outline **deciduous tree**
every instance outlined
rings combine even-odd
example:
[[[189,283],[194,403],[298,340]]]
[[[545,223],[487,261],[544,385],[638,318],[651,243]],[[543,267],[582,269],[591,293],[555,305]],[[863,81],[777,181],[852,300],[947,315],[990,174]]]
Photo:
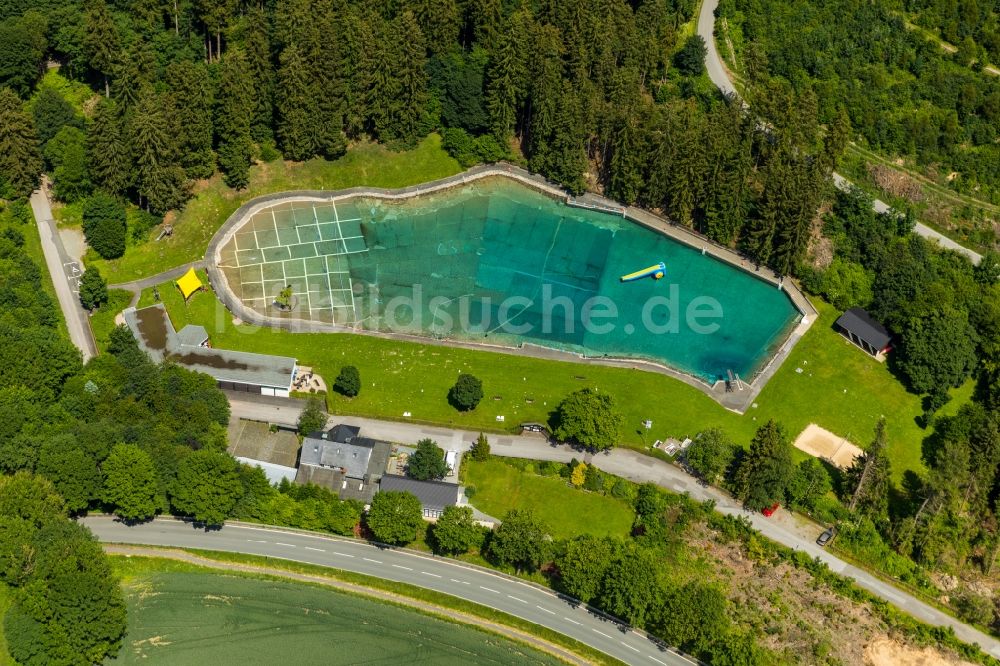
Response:
[[[209,449],[201,449],[186,456],[178,465],[176,477],[171,487],[170,500],[173,507],[179,514],[190,516],[197,522],[212,526],[222,525],[233,509],[242,494],[242,487],[237,469],[237,462],[227,453]]]
[[[421,503],[417,497],[408,492],[387,491],[376,493],[364,521],[376,540],[389,544],[402,545],[413,541],[417,536],[419,528],[423,524]]]
[[[604,450],[612,448],[617,442],[624,419],[616,409],[613,396],[588,388],[573,393],[561,402],[556,412],[556,427],[554,431],[555,437],[560,440],[573,442],[594,450]]]
[[[417,443],[416,450],[409,458],[407,464],[407,475],[418,480],[429,480],[442,478],[447,472],[447,466],[444,456],[444,452],[432,439],[422,439]]]
[[[79,299],[84,308],[92,311],[108,301],[108,296],[107,285],[96,265],[86,269],[81,279],[79,287]]]
[[[158,480],[153,462],[149,455],[135,444],[117,444],[102,465],[104,480],[100,498],[103,502],[114,507],[114,514],[127,521],[136,521],[150,519],[156,514],[157,502]]]
[[[430,540],[436,553],[448,555],[465,553],[482,545],[485,535],[484,529],[474,520],[472,507],[464,506],[448,506],[430,529]]]
[[[483,388],[481,380],[472,375],[463,373],[458,376],[457,381],[450,390],[448,396],[449,402],[457,409],[461,411],[470,411],[476,407],[483,397]]]

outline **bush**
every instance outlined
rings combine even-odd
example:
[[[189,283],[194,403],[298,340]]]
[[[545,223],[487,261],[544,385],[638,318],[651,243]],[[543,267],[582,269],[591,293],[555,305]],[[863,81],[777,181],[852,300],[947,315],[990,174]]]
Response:
[[[140,208],[132,208],[127,213],[127,225],[129,238],[135,243],[138,244],[145,242],[148,238],[150,231],[163,222],[162,218]]]
[[[272,141],[266,141],[260,145],[259,157],[262,162],[268,163],[280,159],[282,155],[277,149]]]
[[[88,198],[84,204],[83,217],[83,228],[87,243],[104,259],[111,259],[121,257],[124,253],[126,245],[126,212],[123,204],[105,193],[99,192]]]
[[[96,267],[86,269],[81,279],[79,287],[79,299],[84,308],[91,311],[97,308],[108,301],[108,295],[107,286],[105,281]]]
[[[409,457],[406,473],[410,478],[423,481],[442,478],[447,472],[447,464],[444,458],[444,452],[432,439],[422,439],[417,444],[416,452]]]
[[[487,163],[500,161],[508,156],[506,148],[491,134],[474,137],[461,128],[446,128],[443,132],[442,147],[464,167],[467,168],[483,162]]]
[[[483,389],[481,380],[472,375],[463,373],[459,375],[455,385],[450,390],[448,396],[449,402],[457,409],[461,411],[470,411],[474,409],[483,398]]]
[[[335,391],[347,397],[354,397],[359,394],[361,386],[361,382],[359,370],[354,366],[349,365],[342,368],[339,373],[334,383],[333,387]]]

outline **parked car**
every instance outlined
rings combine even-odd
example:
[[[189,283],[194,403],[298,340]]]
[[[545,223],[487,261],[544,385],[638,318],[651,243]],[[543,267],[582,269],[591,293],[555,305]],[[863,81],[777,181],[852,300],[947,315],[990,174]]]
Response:
[[[772,506],[765,508],[762,512],[765,517],[770,517],[780,508],[780,504],[776,502]]]
[[[816,542],[819,546],[823,547],[827,545],[832,539],[836,533],[836,528],[831,526],[819,535]]]

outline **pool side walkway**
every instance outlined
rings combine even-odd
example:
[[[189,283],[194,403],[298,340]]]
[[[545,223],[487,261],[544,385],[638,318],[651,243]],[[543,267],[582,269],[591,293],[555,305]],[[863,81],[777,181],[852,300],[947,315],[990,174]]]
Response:
[[[218,298],[234,316],[246,323],[275,328],[295,333],[350,333],[418,343],[533,357],[543,359],[644,370],[673,377],[705,393],[724,407],[741,414],[748,410],[764,386],[817,317],[817,311],[794,283],[693,231],[643,209],[627,207],[593,193],[575,198],[542,177],[510,164],[502,163],[475,167],[460,174],[420,185],[397,189],[358,187],[332,191],[319,190],[293,191],[262,196],[247,202],[231,215],[210,241],[204,260],[210,283]],[[402,199],[443,190],[495,176],[510,178],[564,201],[570,206],[594,209],[616,214],[711,256],[785,291],[801,314],[800,320],[765,366],[753,378],[740,380],[729,393],[723,381],[712,383],[655,362],[639,359],[584,356],[527,343],[514,347],[359,329],[354,327],[293,318],[277,318],[266,316],[248,307],[233,293],[221,269],[221,250],[252,215],[279,202],[329,202],[356,197]]]

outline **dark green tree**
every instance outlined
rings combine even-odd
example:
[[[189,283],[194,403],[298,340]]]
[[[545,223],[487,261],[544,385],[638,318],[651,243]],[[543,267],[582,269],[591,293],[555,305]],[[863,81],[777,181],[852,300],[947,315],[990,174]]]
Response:
[[[799,463],[786,490],[786,496],[789,503],[793,505],[814,509],[818,501],[831,491],[832,487],[830,476],[820,461],[814,458],[807,458]]]
[[[489,459],[490,453],[490,447],[487,436],[483,433],[480,433],[470,449],[469,454],[472,459],[476,461],[483,462]]]
[[[188,187],[183,168],[179,165],[177,137],[173,131],[170,115],[165,108],[166,98],[155,93],[150,89],[145,89],[139,97],[139,101],[132,115],[130,124],[133,152],[136,164],[136,184],[141,203],[155,213],[163,213],[182,204],[188,196]]]
[[[100,485],[100,478],[95,461],[80,448],[65,448],[63,440],[54,440],[51,445],[42,448],[36,468],[38,474],[50,480],[66,501],[66,508],[72,513],[84,511],[97,496]]]
[[[416,539],[419,529],[423,523],[421,502],[410,492],[378,492],[374,497],[365,519],[365,523],[375,539],[381,542],[394,545],[403,545]]]
[[[127,521],[139,521],[151,518],[155,515],[158,507],[157,499],[158,483],[156,471],[151,456],[134,444],[117,444],[102,465],[104,480],[100,495],[101,501],[113,507],[115,515]]]
[[[872,519],[873,522],[884,524],[888,519],[888,505],[891,476],[890,462],[887,450],[887,435],[885,429],[885,418],[880,418],[876,425],[874,438],[862,455],[858,456],[846,473],[844,486],[850,493],[848,508]]]
[[[737,495],[743,500],[746,507],[751,510],[761,510],[776,502],[784,501],[786,490],[794,474],[794,469],[791,458],[791,446],[782,427],[772,419],[765,424],[759,427],[751,443],[748,451],[737,470],[735,484]]]
[[[547,553],[546,542],[548,538],[546,528],[534,515],[530,510],[513,509],[507,512],[499,526],[495,527],[488,541],[488,556],[495,564],[512,567],[517,571],[534,571],[540,567]]]
[[[571,394],[561,402],[556,411],[554,436],[561,441],[573,442],[596,451],[609,449],[616,445],[624,419],[617,410],[612,396],[587,388]]]
[[[968,314],[963,310],[947,307],[922,317],[913,317],[907,323],[897,344],[894,356],[898,368],[913,391],[919,393],[930,393],[961,385],[977,365],[976,348],[978,336],[969,322]]]
[[[488,113],[490,130],[499,142],[506,143],[514,129],[517,119],[517,111],[523,91],[525,66],[518,47],[518,38],[512,27],[502,33],[498,48],[492,53],[486,76],[485,104]]]
[[[110,88],[109,77],[114,70],[119,58],[119,34],[112,14],[104,0],[90,0],[84,14],[82,47],[89,67],[94,71],[102,76],[105,90],[105,97],[110,97]]]
[[[107,259],[121,257],[125,250],[126,238],[126,215],[124,207],[120,202],[106,194],[99,191],[85,201],[83,213],[83,229],[87,242],[98,254]]]
[[[212,86],[208,70],[204,64],[183,60],[169,64],[166,70],[166,80],[173,103],[173,126],[177,134],[176,141],[178,147],[180,164],[189,178],[198,179],[210,177],[214,171],[215,157],[213,150],[213,135],[212,112],[213,105]]]
[[[689,654],[705,654],[715,642],[728,633],[730,629],[730,622],[727,613],[728,602],[725,595],[717,586],[698,582],[688,582],[681,587],[673,590],[666,594],[664,608],[656,617],[652,624],[653,631],[672,645],[676,645]]]
[[[450,404],[461,411],[469,411],[474,409],[483,398],[483,389],[481,380],[472,375],[463,373],[458,376],[457,381],[449,391],[448,398]]]
[[[707,49],[704,38],[697,34],[693,34],[686,41],[683,46],[677,53],[674,58],[674,62],[677,67],[684,75],[694,77],[700,76],[705,71],[705,59],[707,55]]]
[[[268,17],[260,7],[253,7],[248,10],[246,18],[246,32],[244,40],[248,74],[254,94],[252,98],[253,107],[252,111],[251,132],[253,139],[258,142],[273,141],[273,126],[275,76],[272,55],[271,38],[269,32]]]
[[[467,506],[447,506],[442,514],[431,527],[429,533],[431,543],[435,553],[446,555],[461,554],[480,547],[485,537],[485,530],[474,520],[472,508]]]
[[[310,396],[300,414],[298,421],[298,432],[304,436],[308,436],[324,429],[328,418],[325,402],[320,398],[316,396]]]
[[[42,160],[32,119],[15,93],[10,88],[0,88],[0,196],[7,198],[27,197],[38,185],[42,169]]]
[[[84,308],[88,310],[92,311],[107,302],[108,298],[107,284],[101,275],[97,267],[91,267],[86,269],[80,281],[79,290],[79,298]]]
[[[48,85],[43,85],[39,89],[32,106],[32,114],[39,142],[43,146],[59,132],[64,126],[71,126],[82,130],[84,126],[83,120],[57,89]]]
[[[46,145],[45,156],[53,167],[53,193],[57,199],[67,203],[73,203],[87,196],[92,189],[85,143],[86,139],[82,131],[74,127],[66,126]]]
[[[661,570],[655,552],[630,542],[626,547],[622,549],[606,569],[597,598],[597,605],[608,613],[625,620],[632,626],[643,628],[649,624],[652,615],[662,602],[663,589],[659,574]]]
[[[567,542],[564,553],[556,559],[555,563],[558,571],[558,583],[560,589],[584,603],[588,603],[596,597],[606,572],[614,562],[617,552],[623,547],[620,542],[607,537],[602,538],[589,535],[581,535]]]
[[[130,146],[124,132],[122,120],[119,114],[117,105],[114,101],[105,99],[97,103],[88,133],[88,151],[91,177],[97,185],[113,196],[122,196],[132,183],[132,162]]]
[[[251,165],[253,148],[251,127],[254,111],[252,83],[249,73],[245,55],[240,49],[231,48],[222,61],[216,107],[215,120],[218,159],[227,185],[236,189],[245,189],[249,183],[249,170]]]
[[[447,471],[447,464],[444,458],[444,452],[432,439],[423,439],[417,442],[416,450],[408,459],[406,472],[409,477],[423,481],[443,478]]]
[[[418,25],[426,39],[427,50],[433,55],[445,52],[453,48],[458,41],[459,31],[463,20],[462,13],[456,0],[420,0],[412,3]]]
[[[221,526],[232,511],[243,492],[236,461],[227,453],[209,449],[202,449],[192,452],[180,461],[170,492],[170,501],[175,511],[182,515],[190,516],[197,522],[212,526]]]
[[[300,48],[294,42],[282,52],[278,71],[277,100],[277,111],[278,115],[277,132],[284,155],[291,160],[302,161],[315,156],[319,150],[319,140],[320,134],[317,97],[305,58]]]
[[[354,397],[359,394],[361,386],[360,374],[357,368],[351,365],[342,367],[334,383],[334,390],[347,397]]]

